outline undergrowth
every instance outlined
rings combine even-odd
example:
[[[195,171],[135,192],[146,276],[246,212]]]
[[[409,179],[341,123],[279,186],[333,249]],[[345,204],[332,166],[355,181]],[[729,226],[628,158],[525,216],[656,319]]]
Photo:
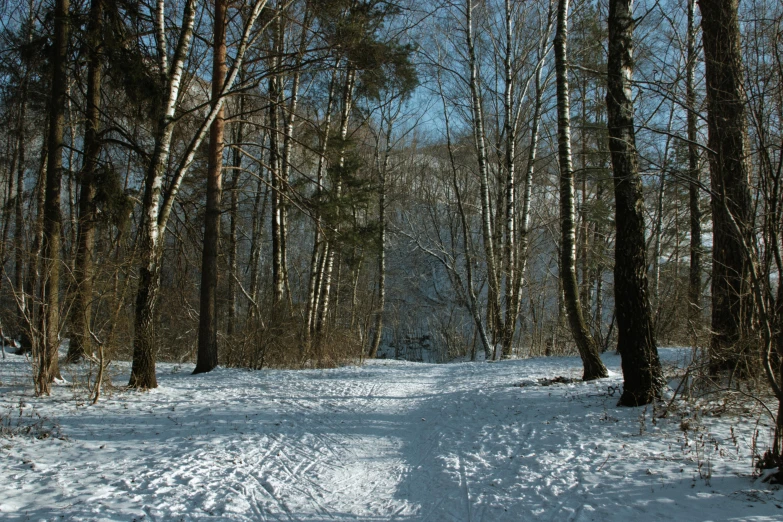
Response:
[[[41,415],[38,409],[33,405],[28,405],[23,398],[20,398],[18,403],[6,405],[0,413],[0,438],[11,438],[24,436],[42,440],[53,438],[64,438],[57,423],[46,417]]]

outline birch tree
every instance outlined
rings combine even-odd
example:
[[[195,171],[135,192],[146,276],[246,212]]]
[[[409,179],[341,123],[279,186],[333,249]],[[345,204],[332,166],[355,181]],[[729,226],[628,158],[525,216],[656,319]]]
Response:
[[[562,282],[564,302],[571,331],[583,362],[584,369],[583,380],[592,380],[608,376],[608,372],[600,358],[597,344],[590,333],[582,313],[576,271],[575,219],[574,202],[574,181],[571,152],[569,83],[568,78],[567,37],[568,33],[567,21],[569,1],[559,0],[554,44],[557,92],[558,134],[558,152],[560,172],[560,222],[561,232],[560,255],[560,278]]]
[[[158,0],[154,14],[158,66],[163,82],[163,94],[156,112],[160,115],[155,127],[154,146],[145,177],[142,204],[141,230],[137,248],[140,259],[138,288],[135,301],[133,361],[129,386],[137,388],[157,388],[155,369],[155,311],[159,295],[163,238],[170,213],[183,179],[188,172],[198,148],[221,109],[228,92],[233,86],[249,44],[259,33],[254,31],[255,23],[267,0],[259,0],[252,4],[230,68],[219,96],[212,105],[206,117],[200,122],[174,172],[166,191],[163,190],[163,181],[170,161],[172,138],[178,122],[175,116],[179,105],[183,77],[192,42],[196,10],[196,0],[186,0],[176,33],[174,53],[168,58],[165,0]]]

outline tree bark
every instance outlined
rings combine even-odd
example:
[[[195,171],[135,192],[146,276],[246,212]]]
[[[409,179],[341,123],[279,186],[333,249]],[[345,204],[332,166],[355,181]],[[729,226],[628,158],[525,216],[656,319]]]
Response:
[[[478,66],[475,49],[472,18],[473,0],[466,0],[466,42],[468,54],[469,81],[473,138],[478,160],[480,191],[482,234],[487,266],[488,291],[487,298],[488,323],[491,327],[493,342],[499,338],[498,334],[502,328],[502,321],[500,317],[500,296],[495,243],[493,234],[492,213],[490,198],[489,175],[489,167],[487,157],[486,137],[484,127],[484,114],[481,101],[478,73]]]
[[[518,250],[517,238],[516,152],[517,128],[515,118],[515,109],[513,91],[515,85],[512,64],[513,47],[512,42],[513,29],[512,18],[512,0],[505,0],[505,41],[504,74],[505,79],[504,101],[505,167],[506,175],[504,192],[505,196],[505,237],[504,254],[506,270],[506,279],[505,292],[506,310],[503,327],[500,337],[501,349],[501,356],[505,358],[512,356],[512,345],[519,313],[519,288],[522,277],[517,275],[521,267],[518,262],[519,255],[525,255]],[[537,129],[533,130],[534,137]],[[534,122],[534,127],[538,124]]]
[[[269,162],[272,192],[272,256],[273,302],[277,305],[282,302],[285,291],[284,259],[283,248],[284,241],[283,236],[284,232],[283,217],[282,178],[280,168],[278,106],[279,102],[278,79],[274,77],[269,80],[269,95],[270,99],[269,114],[270,131],[269,136]]]
[[[320,306],[322,262],[325,251],[322,247],[323,243],[322,224],[322,214],[319,206],[322,202],[326,169],[327,153],[336,85],[337,63],[332,70],[332,75],[329,86],[327,106],[325,112],[318,161],[316,187],[316,207],[314,211],[314,227],[313,248],[311,258],[307,305],[305,313],[306,317],[304,347],[309,348],[315,329],[317,321],[317,314]]]
[[[51,59],[52,74],[51,95],[49,106],[49,130],[45,196],[43,216],[44,220],[42,254],[44,264],[42,296],[43,313],[41,314],[43,342],[38,351],[37,364],[36,391],[38,395],[50,395],[52,380],[60,377],[58,359],[60,318],[59,309],[60,264],[61,260],[61,231],[62,225],[61,198],[63,140],[67,82],[66,73],[69,27],[69,0],[56,0],[54,16],[54,35]]]
[[[233,337],[236,327],[237,305],[237,280],[239,276],[238,263],[238,238],[239,182],[242,166],[242,153],[240,149],[244,138],[244,123],[238,122],[236,128],[234,143],[235,147],[232,151],[232,164],[233,170],[230,183],[229,234],[229,255],[228,263],[229,267],[228,296],[228,303],[226,335],[230,341]],[[239,100],[239,114],[244,114],[244,96],[240,95]]]
[[[624,406],[637,406],[650,403],[659,397],[663,386],[662,371],[654,339],[648,294],[645,233],[641,178],[639,174],[635,142],[632,81],[633,69],[633,29],[632,0],[610,0],[608,25],[609,33],[607,108],[610,150],[613,168],[616,209],[615,267],[614,272],[615,297],[618,331],[618,350],[621,354],[624,379],[623,393],[618,404]]]
[[[738,345],[750,321],[747,298],[749,269],[741,247],[744,240],[750,242],[751,200],[746,161],[747,156],[742,57],[737,0],[698,0],[701,11],[707,94],[707,111],[709,158],[712,191],[713,249],[712,302],[712,336],[710,344],[711,371],[734,369],[748,353]],[[731,223],[732,216],[740,227],[738,234]]]
[[[85,131],[84,142],[85,157],[81,175],[77,245],[75,264],[75,283],[76,287],[72,315],[72,336],[66,361],[75,362],[85,356],[91,343],[90,328],[92,303],[93,273],[96,212],[94,201],[96,193],[96,177],[101,150],[101,141],[99,135],[102,79],[101,60],[103,0],[92,0],[90,8],[88,31],[88,64]]]
[[[22,297],[23,302],[19,310],[21,323],[27,325],[23,332],[22,341],[22,350],[36,352],[43,343],[42,336],[38,323],[41,310],[36,304],[34,297],[41,282],[41,261],[44,236],[44,216],[46,192],[46,168],[48,161],[48,149],[49,121],[47,120],[42,136],[43,145],[40,156],[41,160],[34,191],[36,215],[32,232],[33,238],[27,261],[27,271],[24,281],[24,291]],[[31,203],[30,208],[32,213],[33,204]],[[18,228],[23,229],[23,224]]]
[[[383,321],[386,293],[386,200],[387,174],[392,146],[393,117],[389,114],[385,133],[386,145],[383,159],[379,169],[379,189],[378,248],[378,301],[375,320],[374,333],[368,356],[370,358],[376,357],[382,339]]]
[[[224,140],[224,107],[222,104],[211,126],[208,157],[207,186],[207,195],[201,277],[200,307],[197,356],[197,362],[193,374],[207,373],[218,365],[217,322],[218,250],[220,224],[222,191],[222,171]],[[226,17],[228,4],[226,0],[215,0],[214,9],[212,88],[212,107],[218,104],[224,85],[226,73]]]
[[[256,187],[253,210],[250,256],[250,281],[249,294],[252,301],[249,306],[247,316],[248,320],[254,319],[259,311],[258,306],[258,302],[261,250],[263,240],[264,224],[267,204],[269,193],[268,186],[260,175]]]
[[[162,256],[162,233],[165,229],[160,224],[163,179],[168,163],[172,138],[175,124],[174,119],[183,73],[185,59],[190,48],[195,16],[195,2],[191,0],[186,3],[179,38],[171,66],[171,70],[166,80],[166,94],[157,124],[155,145],[145,178],[138,251],[140,259],[137,294],[135,304],[133,357],[129,387],[147,389],[158,387],[155,369],[156,349],[155,325],[156,321],[156,306],[160,288],[160,264]],[[158,42],[158,53],[166,64],[165,37]],[[159,12],[165,8],[164,2],[157,2]],[[164,15],[158,12],[158,23],[163,23]],[[165,29],[159,28],[161,35]]]
[[[281,153],[281,138],[282,134],[279,115],[281,102],[281,89],[282,79],[279,71],[281,63],[283,27],[282,18],[282,9],[278,6],[275,16],[273,35],[275,53],[271,60],[271,68],[273,73],[269,80],[269,165],[271,177],[272,193],[272,224],[273,302],[276,309],[283,299],[286,291],[286,273],[285,236],[286,232],[285,217],[285,201],[283,195],[285,188],[285,180],[283,176],[283,159]]]
[[[333,243],[327,240],[324,250],[323,259],[324,263],[321,279],[321,295],[315,328],[318,335],[322,333],[324,329],[329,310],[332,281],[332,275],[335,262],[336,249]],[[340,168],[344,167],[345,162],[346,144],[352,106],[356,75],[356,69],[349,63],[343,88],[341,122],[340,120],[340,148],[338,162]],[[335,200],[339,201],[342,191],[342,180],[336,179],[334,185]]]
[[[24,185],[26,154],[26,144],[25,121],[27,106],[28,82],[28,74],[26,74],[22,84],[21,93],[18,133],[18,159],[16,176],[17,176],[15,203],[14,252],[15,258],[14,281],[14,290],[19,297],[17,303],[17,317],[19,325],[18,329],[20,336],[22,351],[32,346],[29,330],[25,325],[26,318],[28,314],[27,300],[25,288],[25,260],[26,254],[24,246],[24,230],[25,226],[24,213]]]
[[[153,388],[157,386],[155,371],[155,310],[160,287],[160,265],[162,257],[163,234],[180,186],[194,159],[196,152],[222,108],[227,88],[231,87],[241,68],[255,22],[267,0],[259,0],[253,5],[244,27],[231,68],[219,97],[212,105],[208,115],[204,118],[187,146],[167,188],[166,195],[162,195],[163,181],[170,159],[172,138],[177,121],[175,117],[179,102],[179,96],[186,58],[190,52],[195,18],[195,0],[188,0],[185,5],[178,34],[177,44],[169,67],[166,55],[165,28],[161,26],[165,20],[165,3],[161,0],[157,4],[157,11],[155,16],[158,51],[158,57],[165,72],[165,95],[157,112],[159,116],[155,132],[155,143],[145,177],[139,238],[137,243],[140,261],[139,272],[139,283],[136,299],[133,361],[129,386],[137,388]]]
[[[686,67],[686,93],[689,178],[690,246],[689,291],[689,321],[694,329],[701,323],[701,298],[702,290],[701,273],[702,269],[701,264],[702,247],[701,234],[701,213],[699,193],[700,172],[699,165],[699,153],[697,143],[697,116],[694,72],[697,58],[695,44],[695,34],[696,30],[694,20],[695,0],[688,0],[688,8],[687,62]],[[693,342],[695,347],[696,338]]]
[[[567,59],[567,28],[568,0],[559,0],[557,18],[557,26],[554,45],[556,62],[558,129],[558,144],[560,171],[560,208],[561,234],[560,257],[560,277],[563,289],[563,298],[571,331],[583,362],[584,369],[583,380],[591,380],[607,377],[608,373],[600,357],[598,347],[591,335],[583,317],[579,297],[579,290],[576,272],[576,262],[574,192],[574,181],[571,152],[570,119],[570,108]]]

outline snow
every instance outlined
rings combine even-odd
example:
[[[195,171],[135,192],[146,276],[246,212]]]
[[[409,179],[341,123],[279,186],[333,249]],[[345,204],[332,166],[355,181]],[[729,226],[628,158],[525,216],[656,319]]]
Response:
[[[149,392],[115,390],[94,406],[87,405],[84,387],[60,384],[51,398],[33,399],[27,361],[11,354],[0,365],[0,520],[148,521],[264,521],[268,520],[325,521],[514,521],[535,519],[580,521],[675,520],[783,520],[783,492],[750,476],[752,435],[760,429],[759,444],[768,442],[767,420],[756,410],[739,416],[683,418],[675,413],[653,422],[652,408],[617,408],[608,387],[620,384],[619,357],[604,356],[612,376],[598,382],[543,385],[541,379],[580,377],[578,358],[548,358],[482,363],[425,364],[380,359],[359,367],[302,371],[221,369],[194,377],[188,365],[159,365],[159,388]],[[661,357],[669,362],[683,360],[684,350],[664,349]],[[127,380],[128,364],[120,364],[115,383]]]

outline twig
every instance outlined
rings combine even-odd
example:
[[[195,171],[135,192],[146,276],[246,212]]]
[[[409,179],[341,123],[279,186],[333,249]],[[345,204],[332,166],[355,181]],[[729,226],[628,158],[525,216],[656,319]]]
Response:
[[[601,471],[601,470],[608,461],[611,455],[612,454],[609,454],[604,461],[596,470],[596,472]]]
[[[93,405],[97,403],[100,397],[101,393],[101,388],[105,366],[104,359],[104,344],[91,329],[90,334],[94,341],[98,344],[99,352],[99,367],[98,374],[96,380],[93,399],[92,402]]]

